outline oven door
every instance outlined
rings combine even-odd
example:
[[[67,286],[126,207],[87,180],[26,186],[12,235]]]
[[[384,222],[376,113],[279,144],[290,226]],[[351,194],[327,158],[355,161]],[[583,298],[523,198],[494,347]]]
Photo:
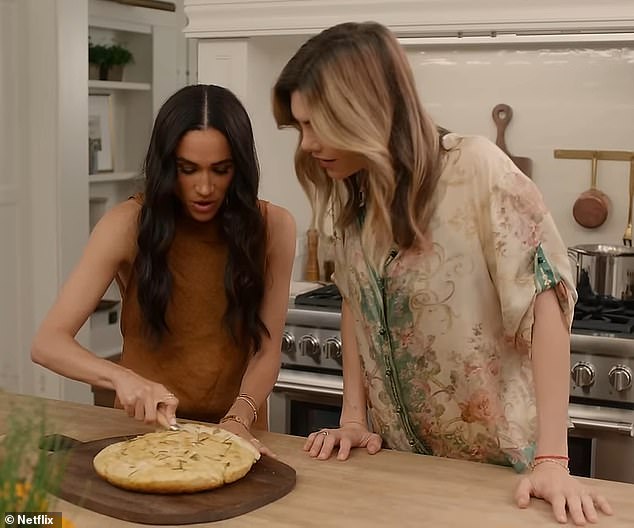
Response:
[[[634,483],[634,411],[628,410],[576,404],[570,404],[569,409],[570,421],[572,425],[568,433],[568,443],[571,473],[578,476],[589,477],[630,483]]]
[[[304,437],[313,432],[322,428],[338,428],[341,411],[343,390],[342,376],[308,372],[282,368],[279,373],[278,380],[269,399],[269,431]]]

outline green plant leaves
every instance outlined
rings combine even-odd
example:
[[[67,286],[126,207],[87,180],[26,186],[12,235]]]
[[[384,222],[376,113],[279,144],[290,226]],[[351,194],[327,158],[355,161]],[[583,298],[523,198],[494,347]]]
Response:
[[[134,61],[133,54],[125,47],[119,44],[106,45],[100,44],[93,44],[89,41],[89,62],[94,64],[103,65],[107,67],[118,65],[122,66],[130,63]]]

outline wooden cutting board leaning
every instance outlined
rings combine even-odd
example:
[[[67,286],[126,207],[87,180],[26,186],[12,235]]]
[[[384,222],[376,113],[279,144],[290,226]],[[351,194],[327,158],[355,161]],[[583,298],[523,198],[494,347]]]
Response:
[[[506,129],[511,121],[513,114],[512,108],[506,104],[498,104],[493,109],[492,114],[493,120],[497,128],[497,132],[496,143],[499,148],[508,155],[515,164],[524,174],[530,178],[532,177],[532,160],[527,157],[520,157],[510,154],[506,145],[505,136]]]
[[[172,495],[132,492],[113,486],[98,476],[93,467],[93,459],[97,453],[110,444],[131,438],[123,436],[83,443],[68,438],[64,450],[53,452],[50,457],[62,457],[65,468],[63,479],[51,492],[69,502],[93,511],[119,519],[146,524],[177,525],[217,521],[238,516],[270,503],[284,496],[294,488],[296,480],[295,469],[269,456],[262,456],[245,477],[231,484],[209,491],[187,494],[176,494]]]

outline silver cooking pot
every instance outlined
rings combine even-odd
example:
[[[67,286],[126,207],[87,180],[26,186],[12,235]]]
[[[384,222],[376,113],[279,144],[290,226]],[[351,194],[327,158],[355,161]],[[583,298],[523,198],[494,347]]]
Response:
[[[575,245],[568,249],[568,255],[573,263],[573,273],[576,273],[576,286],[580,302],[598,297],[608,298],[616,300],[634,300],[634,247],[599,244]]]

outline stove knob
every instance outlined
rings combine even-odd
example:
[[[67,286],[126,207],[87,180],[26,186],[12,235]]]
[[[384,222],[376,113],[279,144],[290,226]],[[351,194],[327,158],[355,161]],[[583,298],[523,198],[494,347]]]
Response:
[[[288,355],[286,356],[293,357],[295,354],[295,340],[293,335],[285,331],[282,337],[281,348],[282,353]]]
[[[306,335],[301,338],[300,344],[300,348],[302,355],[311,357],[315,362],[320,363],[321,357],[321,349],[320,345],[319,340],[312,335]]]
[[[619,392],[624,391],[628,389],[632,386],[632,372],[630,368],[624,365],[617,365],[612,368],[609,372],[609,379],[610,383],[615,390]]]
[[[331,337],[326,340],[325,345],[324,345],[327,357],[335,360],[338,364],[342,365],[342,347],[341,340],[337,337]]]
[[[571,370],[571,377],[574,382],[577,386],[582,388],[591,386],[594,382],[595,378],[595,373],[594,368],[591,364],[583,362],[577,362]]]

